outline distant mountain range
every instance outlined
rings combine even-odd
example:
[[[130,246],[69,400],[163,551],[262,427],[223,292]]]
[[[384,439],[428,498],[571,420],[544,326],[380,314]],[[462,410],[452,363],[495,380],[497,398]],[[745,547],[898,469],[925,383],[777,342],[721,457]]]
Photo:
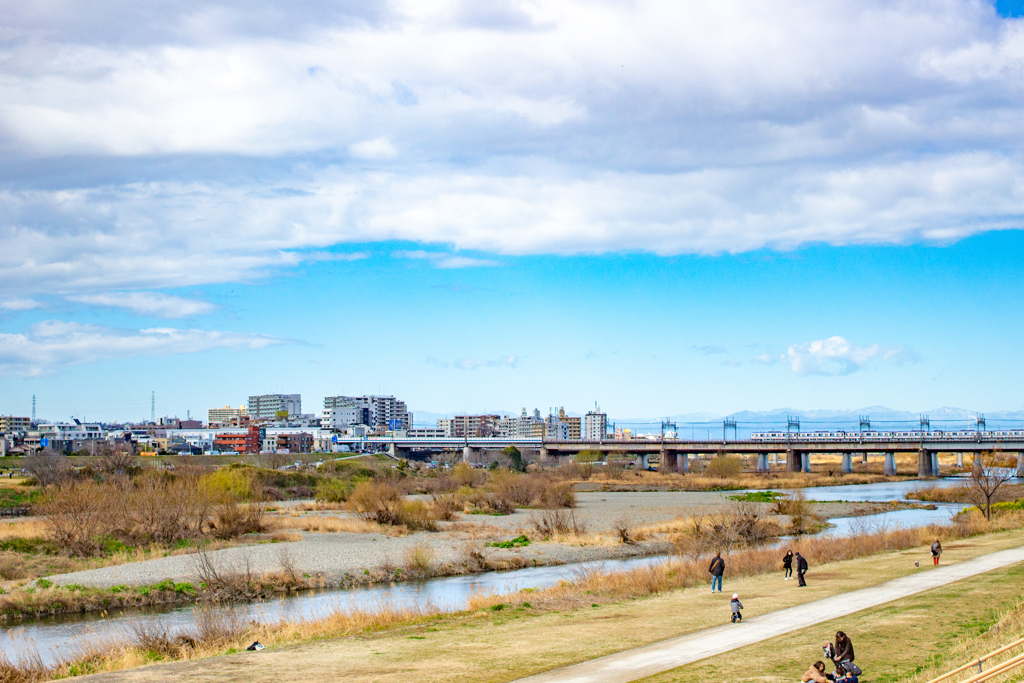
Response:
[[[954,407],[943,407],[917,412],[901,411],[882,406],[872,406],[851,410],[813,410],[782,408],[765,411],[740,411],[727,415],[705,412],[673,415],[666,417],[618,417],[609,415],[609,422],[619,427],[628,427],[637,432],[660,431],[662,420],[675,423],[681,433],[685,428],[719,430],[725,418],[735,419],[741,435],[762,430],[786,429],[788,417],[792,416],[799,419],[802,431],[844,429],[853,431],[858,429],[860,416],[868,416],[873,429],[918,429],[922,415],[928,417],[933,429],[975,428],[978,412]],[[992,430],[998,422],[1024,422],[1024,410],[1011,411],[996,411],[984,413],[987,427]],[[416,425],[435,425],[437,419],[452,416],[426,411],[414,411]],[[508,411],[484,411],[489,414],[513,415]]]

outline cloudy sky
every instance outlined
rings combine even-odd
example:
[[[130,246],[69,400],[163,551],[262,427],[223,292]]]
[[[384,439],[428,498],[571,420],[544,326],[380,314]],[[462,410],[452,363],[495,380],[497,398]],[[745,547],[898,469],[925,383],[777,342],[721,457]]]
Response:
[[[613,413],[637,416],[782,407],[843,408],[880,404],[914,411],[950,404],[979,410],[1022,409],[1024,308],[1024,23],[1021,0],[695,2],[628,0],[276,1],[73,2],[0,0],[0,399],[0,413],[28,414],[36,394],[40,418],[143,419],[155,391],[158,414],[195,414],[266,391],[302,392],[307,412],[332,393],[394,393],[421,411],[450,412],[559,406],[581,413],[596,401]]]

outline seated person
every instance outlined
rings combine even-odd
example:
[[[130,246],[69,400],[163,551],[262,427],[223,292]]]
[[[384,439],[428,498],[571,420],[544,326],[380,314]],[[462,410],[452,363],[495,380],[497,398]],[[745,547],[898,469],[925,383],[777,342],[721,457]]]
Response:
[[[815,662],[801,678],[802,683],[809,683],[813,681],[815,683],[830,683],[825,674],[825,664],[821,661]]]

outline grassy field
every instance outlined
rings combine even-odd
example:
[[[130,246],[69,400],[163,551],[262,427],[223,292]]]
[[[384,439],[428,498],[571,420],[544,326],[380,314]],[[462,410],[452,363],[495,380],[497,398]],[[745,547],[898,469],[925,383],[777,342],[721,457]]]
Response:
[[[923,677],[954,669],[967,662],[960,644],[987,635],[1003,613],[1017,611],[1020,605],[1024,566],[1018,565],[988,573],[852,615],[729,652],[708,660],[644,679],[644,683],[702,683],[706,681],[757,681],[775,683],[796,681],[813,662],[822,658],[821,646],[833,638],[837,629],[847,632],[854,643],[857,663],[865,672],[861,680],[882,683],[928,679]],[[1024,635],[1020,630],[1006,630],[988,646],[993,650]]]
[[[506,681],[726,623],[729,615],[728,593],[740,592],[749,617],[869,586],[930,568],[926,546],[910,550],[818,566],[808,574],[809,588],[800,589],[777,574],[725,581],[725,595],[711,595],[704,587],[679,590],[650,597],[545,613],[526,604],[495,609],[495,599],[479,601],[491,606],[458,615],[433,617],[401,629],[296,645],[270,641],[268,648],[257,657],[240,654],[101,675],[103,680],[130,681],[166,680],[276,682],[286,670],[289,681],[300,683],[336,680],[389,683],[415,679],[420,683],[445,683],[457,681]],[[1024,543],[1024,531],[998,533],[947,543],[943,563],[954,563]],[[792,657],[778,665],[788,667],[820,653],[816,645],[837,627],[831,624],[794,641]],[[872,648],[878,647],[855,620],[848,617],[843,623],[867,661]],[[691,680],[753,680],[763,672],[749,660],[739,661],[731,679],[697,675]],[[992,617],[972,603],[962,623],[969,624]],[[950,596],[982,582],[974,578],[949,591]],[[943,605],[944,617],[957,624],[956,610]],[[795,674],[780,670],[781,680],[795,680],[806,666]],[[301,628],[290,637],[299,639]],[[955,606],[969,601],[950,601]]]

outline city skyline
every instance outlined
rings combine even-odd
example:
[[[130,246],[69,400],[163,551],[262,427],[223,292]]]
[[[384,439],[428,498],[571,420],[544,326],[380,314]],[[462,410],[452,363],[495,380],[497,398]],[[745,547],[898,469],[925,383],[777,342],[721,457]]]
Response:
[[[0,414],[27,415],[36,395],[42,418],[147,419],[153,391],[158,414],[183,417],[264,393],[395,395],[418,411],[454,414],[560,406],[581,414],[597,401],[608,414],[629,417],[884,405],[911,413],[949,405],[980,412],[1024,410],[1018,340],[1024,332],[1024,158],[1019,114],[1024,28],[1020,4],[957,1],[928,5],[844,1],[831,7],[582,3],[535,4],[506,0],[489,4],[372,2],[353,7],[273,2],[256,18],[229,2],[124,8],[114,1],[58,12],[10,6],[0,94]]]

